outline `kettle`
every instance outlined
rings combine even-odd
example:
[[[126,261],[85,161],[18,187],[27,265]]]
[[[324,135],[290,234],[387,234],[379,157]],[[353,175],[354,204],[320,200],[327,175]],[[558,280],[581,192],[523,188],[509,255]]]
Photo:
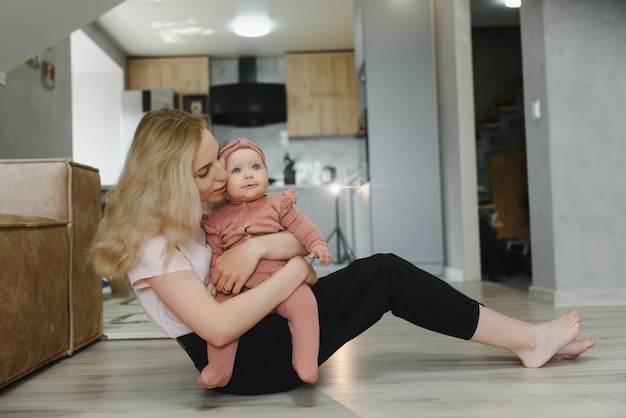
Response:
[[[336,168],[331,166],[327,166],[323,168],[321,177],[323,185],[324,184],[330,184],[335,182],[336,180]]]
[[[295,180],[296,175],[294,167],[295,162],[290,156],[288,152],[284,157],[284,166],[285,164],[284,171],[284,183],[287,185],[291,185],[295,184]]]

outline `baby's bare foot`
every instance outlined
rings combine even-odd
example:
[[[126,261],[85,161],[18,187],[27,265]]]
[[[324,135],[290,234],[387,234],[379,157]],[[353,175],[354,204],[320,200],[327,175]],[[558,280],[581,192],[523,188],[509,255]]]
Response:
[[[595,344],[595,339],[580,340],[576,340],[581,328],[582,319],[580,313],[575,310],[571,310],[567,314],[560,318],[534,326],[535,340],[527,347],[519,349],[516,353],[525,367],[532,368],[537,368],[542,366],[554,357],[561,358],[574,358]]]
[[[232,369],[227,368],[222,361],[217,360],[209,363],[201,372],[197,380],[198,385],[201,387],[211,389],[225,386],[229,382],[232,375]]]
[[[318,378],[318,365],[317,361],[318,357],[317,354],[305,351],[299,351],[294,356],[292,360],[293,365],[298,375],[303,382],[311,383],[315,383]]]

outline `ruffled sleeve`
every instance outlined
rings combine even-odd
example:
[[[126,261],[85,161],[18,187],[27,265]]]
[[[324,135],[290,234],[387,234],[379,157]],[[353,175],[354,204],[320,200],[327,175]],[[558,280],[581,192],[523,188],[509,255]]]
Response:
[[[290,211],[292,207],[296,204],[297,200],[294,188],[290,188],[280,193],[281,199],[279,209],[279,214],[282,218],[286,213]]]

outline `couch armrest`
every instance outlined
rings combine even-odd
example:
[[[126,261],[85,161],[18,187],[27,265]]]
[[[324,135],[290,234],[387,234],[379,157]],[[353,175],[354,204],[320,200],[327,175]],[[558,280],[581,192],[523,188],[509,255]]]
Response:
[[[74,350],[100,338],[103,334],[102,325],[102,289],[101,278],[97,277],[86,257],[86,252],[99,224],[101,213],[101,189],[99,171],[95,168],[73,162],[70,157],[63,159],[18,159],[0,160],[0,213],[30,217],[40,217],[68,223],[69,240],[68,250],[71,269],[68,276],[69,292],[69,309],[70,321],[68,355],[72,354]]]
[[[70,221],[69,185],[68,181],[71,161],[70,159],[12,159],[10,160],[0,160],[0,178],[2,182],[0,189],[0,213],[43,217],[65,221]]]
[[[68,354],[102,337],[103,333],[103,317],[102,278],[96,275],[91,263],[86,259],[86,253],[97,230],[101,216],[101,188],[99,172],[94,168],[68,161],[69,172],[70,208],[70,216],[72,227],[72,272],[70,276],[70,316],[71,326],[70,345]]]

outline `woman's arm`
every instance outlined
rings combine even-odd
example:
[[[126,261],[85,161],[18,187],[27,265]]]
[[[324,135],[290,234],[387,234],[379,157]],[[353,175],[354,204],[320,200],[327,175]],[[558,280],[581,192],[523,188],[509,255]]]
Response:
[[[254,271],[260,259],[281,260],[287,260],[298,255],[308,255],[307,251],[291,233],[284,231],[257,237],[228,250],[217,259],[214,267],[211,272],[211,281],[217,289],[232,288],[232,294],[238,294],[247,280]]]
[[[291,295],[296,288],[305,281],[312,286],[317,279],[310,265],[301,257],[293,257],[284,267],[258,286],[234,298],[229,299],[220,304],[214,298],[193,271],[182,271],[146,279],[159,298],[174,314],[197,334],[211,344],[220,347],[238,338],[268,314],[281,302]]]

